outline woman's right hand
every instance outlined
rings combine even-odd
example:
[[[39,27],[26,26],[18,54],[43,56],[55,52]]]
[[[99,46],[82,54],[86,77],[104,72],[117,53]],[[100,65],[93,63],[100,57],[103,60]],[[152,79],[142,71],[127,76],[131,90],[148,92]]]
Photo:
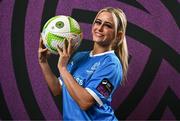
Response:
[[[40,39],[39,44],[38,55],[38,59],[40,64],[47,63],[47,59],[50,54],[50,53],[46,47],[44,46],[43,41],[41,36]]]

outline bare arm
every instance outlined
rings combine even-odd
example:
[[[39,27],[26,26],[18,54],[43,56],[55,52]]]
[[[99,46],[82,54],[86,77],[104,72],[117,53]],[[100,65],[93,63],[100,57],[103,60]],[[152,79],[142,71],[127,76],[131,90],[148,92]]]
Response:
[[[69,92],[73,99],[77,102],[81,109],[86,110],[92,105],[93,105],[95,101],[93,97],[89,94],[89,92],[78,84],[72,76],[67,70],[66,68],[62,68],[61,67],[60,72],[64,74],[63,75],[62,77],[67,88]]]
[[[72,45],[72,40],[69,40],[69,44],[66,39],[63,49],[63,50],[59,48],[58,51],[60,55],[59,61],[58,64],[58,68],[62,76],[64,82],[67,88],[69,93],[73,99],[77,102],[81,109],[86,110],[91,106],[94,104],[95,100],[88,91],[79,85],[73,77],[68,71],[66,67],[67,67],[67,64],[70,57],[73,51],[72,48],[73,48]]]
[[[52,72],[47,60],[47,58],[49,54],[48,50],[46,50],[48,49],[44,47],[42,39],[40,37],[40,40],[38,52],[38,57],[39,63],[41,68],[46,81],[48,85],[54,96],[59,95],[61,91],[61,87],[58,81],[58,79]]]

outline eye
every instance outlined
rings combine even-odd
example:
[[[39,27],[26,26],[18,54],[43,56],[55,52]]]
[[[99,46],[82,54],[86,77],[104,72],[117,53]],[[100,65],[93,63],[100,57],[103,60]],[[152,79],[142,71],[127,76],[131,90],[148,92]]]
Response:
[[[60,29],[61,28],[65,27],[64,26],[64,23],[62,21],[58,21],[55,26]]]
[[[103,25],[109,28],[112,28],[112,25],[108,24],[105,24]]]
[[[100,25],[101,25],[101,21],[97,20],[95,20],[95,24]]]

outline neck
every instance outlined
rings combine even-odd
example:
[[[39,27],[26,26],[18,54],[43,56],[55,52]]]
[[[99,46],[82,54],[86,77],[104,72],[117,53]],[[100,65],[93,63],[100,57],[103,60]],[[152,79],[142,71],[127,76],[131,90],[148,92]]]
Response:
[[[93,47],[92,53],[93,55],[96,54],[104,53],[104,52],[112,50],[111,47],[107,46],[109,47],[103,47],[95,43],[94,45],[94,49]]]

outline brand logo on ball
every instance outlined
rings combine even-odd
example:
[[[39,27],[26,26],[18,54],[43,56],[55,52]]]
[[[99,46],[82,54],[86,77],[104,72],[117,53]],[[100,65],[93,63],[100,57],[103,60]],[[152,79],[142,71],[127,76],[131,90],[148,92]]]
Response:
[[[64,23],[62,21],[58,21],[56,24],[56,27],[59,28],[59,29],[64,27]]]

